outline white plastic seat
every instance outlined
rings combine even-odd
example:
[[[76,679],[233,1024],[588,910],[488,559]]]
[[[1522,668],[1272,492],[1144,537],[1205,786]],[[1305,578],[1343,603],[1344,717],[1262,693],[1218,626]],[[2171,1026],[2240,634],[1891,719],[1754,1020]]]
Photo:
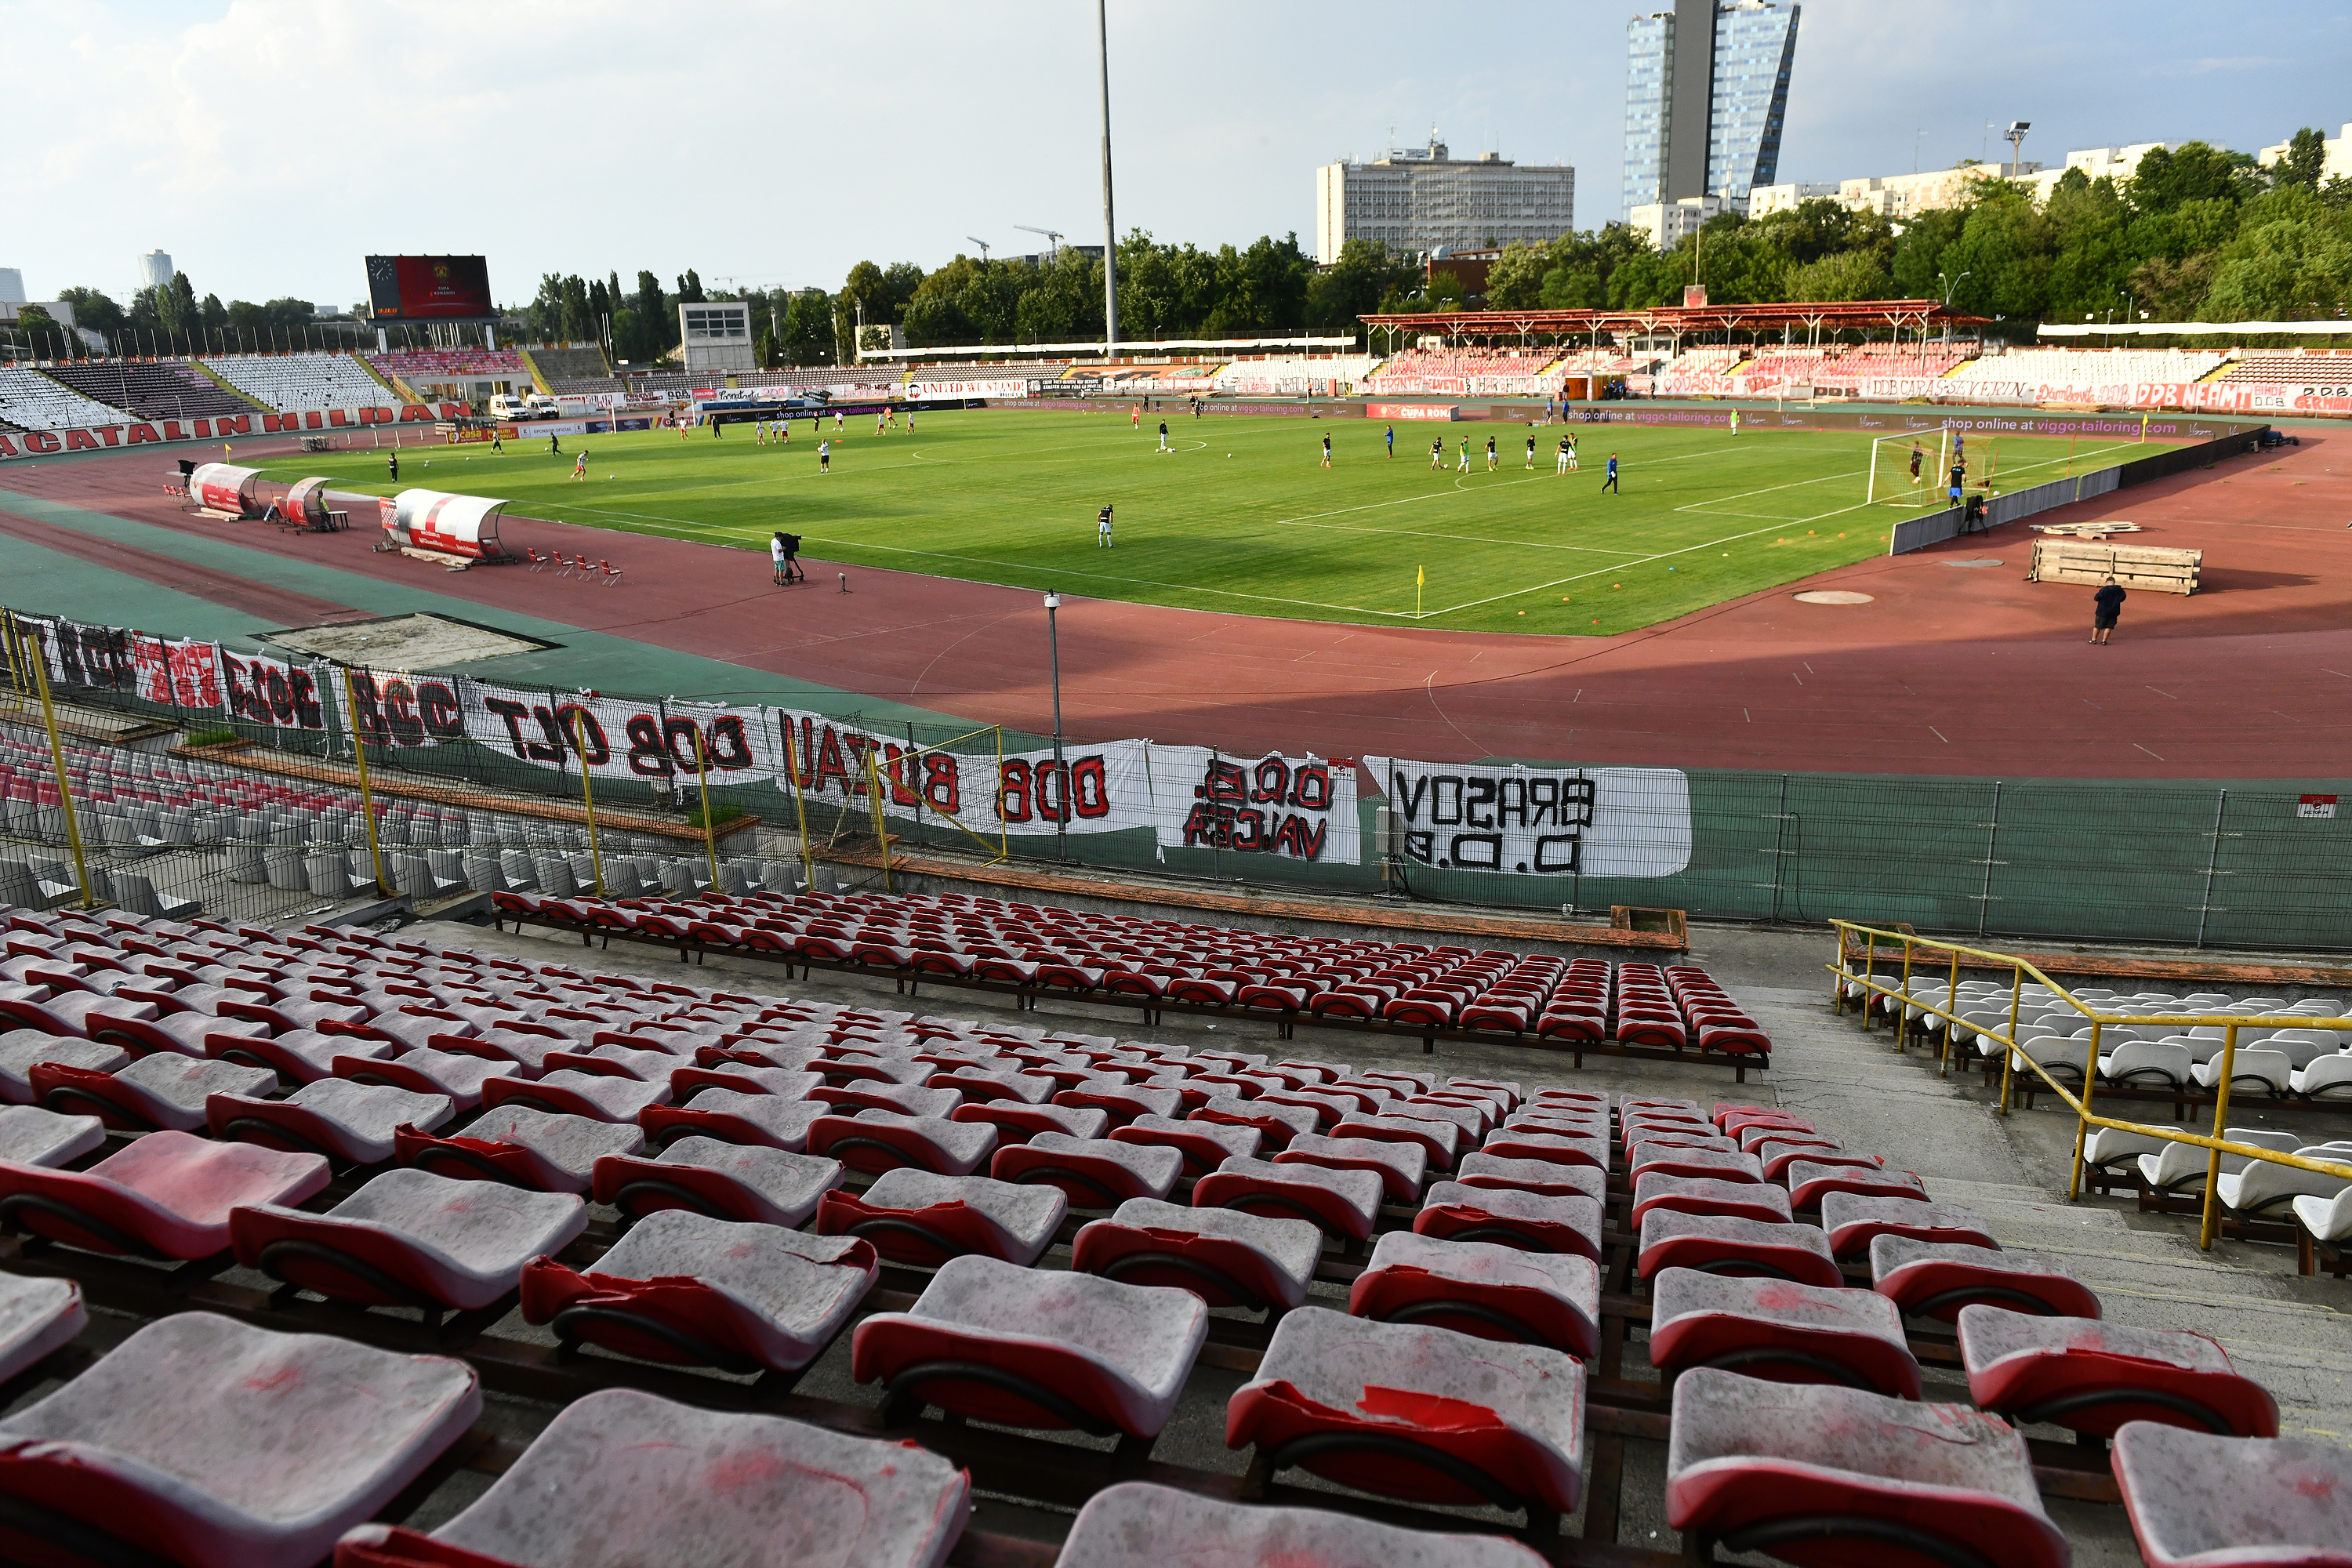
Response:
[[[974,1253],[1028,1267],[1052,1244],[1070,1204],[1061,1188],[1048,1184],[1024,1185],[975,1175],[944,1175],[902,1166],[885,1173],[860,1194],[829,1190],[816,1208],[819,1233],[866,1237],[886,1258],[919,1267],[940,1265],[952,1257]]]
[[[645,1146],[642,1132],[634,1126],[509,1105],[481,1114],[455,1135],[439,1139],[407,1127],[394,1129],[395,1155],[401,1164],[447,1176],[504,1182],[545,1192],[588,1193],[596,1162],[606,1155],[636,1153]]]
[[[2290,1092],[2294,1068],[2292,1057],[2285,1051],[2260,1047],[2250,1050],[2242,1046],[2234,1054],[2231,1082],[2232,1096],[2256,1089],[2276,1095]],[[2223,1057],[2220,1052],[2191,1068],[2192,1080],[2200,1087],[2210,1090],[2218,1086],[2222,1069]]]
[[[680,1138],[650,1158],[630,1152],[600,1156],[594,1165],[592,1189],[596,1202],[618,1207],[625,1216],[639,1217],[671,1207],[685,1208],[718,1218],[799,1228],[815,1213],[823,1195],[840,1186],[844,1174],[840,1163],[758,1144],[742,1144],[696,1135]]]
[[[2167,1142],[2157,1152],[2138,1155],[2137,1164],[2142,1182],[2148,1189],[2162,1194],[2203,1192],[2210,1151],[2197,1145]],[[2224,1140],[2292,1153],[2301,1144],[2295,1134],[2232,1126],[2224,1130]],[[2248,1157],[2222,1152],[2219,1168],[2223,1174],[2232,1173],[2250,1163]]]
[[[2196,1063],[2188,1047],[2142,1039],[2132,1039],[2119,1043],[2112,1053],[2100,1056],[2098,1071],[2103,1079],[2121,1085],[2151,1084],[2175,1089],[2188,1079]]]
[[[2315,1240],[2334,1245],[2352,1239],[2352,1188],[2327,1197],[2310,1195],[2296,1196],[2290,1207],[2295,1221]]]
[[[131,1061],[130,1054],[119,1046],[76,1037],[52,1035],[31,1029],[15,1029],[0,1035],[0,1101],[20,1105],[31,1105],[37,1099],[28,1075],[36,1062],[54,1061],[99,1072],[112,1073]]]
[[[0,1492],[154,1559],[198,1568],[310,1568],[327,1555],[337,1538],[386,1506],[469,1427],[482,1408],[476,1373],[456,1359],[389,1353],[343,1338],[270,1332],[206,1312],[182,1312],[149,1324],[65,1386],[0,1423]]]
[[[941,1568],[970,1518],[970,1478],[950,1460],[899,1443],[851,1436],[778,1416],[709,1412],[625,1388],[584,1395],[561,1410],[510,1468],[468,1508],[425,1537],[383,1524],[364,1524],[343,1537],[362,1563],[429,1563],[439,1547],[468,1552],[482,1563],[528,1568],[733,1568],[749,1564],[855,1563],[857,1568]]]
[[[1600,1336],[1599,1271],[1593,1260],[1573,1253],[1549,1254],[1475,1241],[1451,1240],[1407,1231],[1391,1231],[1381,1237],[1367,1268],[1351,1285],[1349,1311],[1356,1316],[1390,1323],[1430,1323],[1476,1338],[1524,1344],[1545,1345],[1580,1356],[1598,1353]]]
[[[2248,1159],[2241,1170],[2219,1176],[2214,1195],[2233,1218],[2257,1218],[2275,1210],[2291,1207],[2296,1198],[2307,1195],[2327,1201],[2352,1187],[2352,1181],[2269,1161]],[[2352,1164],[2352,1150],[2338,1147],[2313,1146],[2293,1151],[2304,1157]]]
[[[447,1095],[422,1093],[386,1085],[363,1085],[335,1078],[307,1084],[284,1100],[268,1100],[234,1092],[215,1092],[205,1099],[205,1121],[214,1136],[317,1153],[358,1166],[382,1163],[394,1156],[395,1131],[405,1125],[428,1132],[449,1121],[455,1110]]]

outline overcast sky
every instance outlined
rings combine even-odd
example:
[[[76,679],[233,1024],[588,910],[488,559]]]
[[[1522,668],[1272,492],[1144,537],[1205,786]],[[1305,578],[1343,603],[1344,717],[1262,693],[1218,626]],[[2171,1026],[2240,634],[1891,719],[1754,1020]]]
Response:
[[[706,285],[835,284],[859,258],[939,265],[978,237],[1006,252],[1038,248],[1024,223],[1102,238],[1095,10],[1089,0],[996,3],[707,0],[690,8],[595,0],[0,0],[11,67],[0,100],[0,266],[21,267],[32,299],[77,284],[126,292],[140,252],[162,247],[202,292],[257,300],[289,294],[337,308],[362,298],[364,253],[483,253],[500,300],[528,300],[541,273],[699,269]],[[1580,228],[1619,217],[1627,3],[1488,1],[1478,5],[1109,0],[1118,224],[1208,246],[1294,230],[1313,248],[1312,169],[1438,131],[1458,155],[1494,147],[1512,160],[1575,164]],[[2352,116],[2352,6],[2288,1],[2243,9],[2158,0],[1804,0],[1780,179],[1820,180],[1937,167],[2000,148],[1985,123],[2032,121],[2026,156],[2055,163],[2073,147],[2201,138],[2250,151],[2312,123],[2335,136]]]

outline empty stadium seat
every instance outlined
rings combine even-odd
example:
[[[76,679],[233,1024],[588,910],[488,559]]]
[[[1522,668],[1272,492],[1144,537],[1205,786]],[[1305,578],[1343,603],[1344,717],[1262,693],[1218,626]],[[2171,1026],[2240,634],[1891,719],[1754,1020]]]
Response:
[[[469,1427],[482,1407],[476,1374],[457,1360],[390,1353],[340,1338],[272,1332],[205,1312],[182,1312],[144,1326],[73,1381],[0,1422],[0,1490],[13,1504],[0,1520],[0,1552],[19,1562],[56,1561],[50,1543],[73,1542],[115,1561],[170,1562],[195,1568],[308,1568],[326,1556],[339,1536],[386,1506]]]
[[[852,1374],[858,1383],[883,1382],[888,1394],[885,1424],[902,1425],[928,1404],[972,1418],[1021,1426],[1074,1428],[1100,1436],[1118,1435],[1147,1447],[1166,1425],[1206,1335],[1207,1308],[1189,1292],[1125,1285],[1087,1274],[1034,1271],[976,1255],[947,1261],[909,1311],[871,1315],[858,1325],[853,1337]]]
[[[2041,1316],[1977,1303],[1963,1308],[1958,1317],[1958,1339],[1972,1400],[1979,1406],[2023,1425],[2049,1422],[2094,1437],[2110,1436],[2127,1421],[2151,1421],[2236,1436],[2270,1437],[2278,1435],[2277,1404],[2262,1386],[2239,1373],[2220,1344],[2202,1335],[2181,1331],[2129,1327],[2083,1319]]]
[[[2042,1316],[2096,1319],[2102,1315],[2099,1300],[2058,1258],[1958,1244],[1922,1241],[1893,1234],[1876,1236],[1868,1248],[1875,1290],[1899,1306],[1906,1314],[1955,1321],[1962,1308],[1970,1304],[1998,1305]]]
[[[79,1285],[68,1279],[27,1277],[11,1274],[0,1277],[0,1384],[10,1382],[77,1338],[88,1321]]]
[[[78,1172],[0,1163],[0,1223],[76,1247],[150,1258],[184,1260],[213,1257],[229,1247],[231,1214],[240,1204],[300,1204],[325,1189],[330,1176],[328,1163],[317,1154],[283,1152],[243,1143],[216,1142],[170,1129],[147,1134],[85,1170]]]
[[[649,1215],[583,1273],[543,1256],[523,1266],[520,1306],[527,1321],[551,1325],[566,1347],[586,1341],[641,1359],[721,1368],[731,1373],[772,1372],[790,1379],[823,1353],[880,1275],[876,1249],[859,1239],[811,1237],[771,1225],[735,1223],[673,1208]]]
[[[856,1568],[941,1568],[964,1529],[971,1507],[969,1477],[950,1460],[897,1443],[848,1436],[776,1416],[705,1411],[625,1388],[587,1394],[563,1408],[488,1491],[428,1536],[384,1524],[362,1525],[342,1536],[335,1568],[630,1568],[648,1563],[856,1564]]]
[[[1533,1534],[1556,1533],[1558,1515],[1575,1510],[1582,1490],[1584,1367],[1572,1356],[1540,1345],[1497,1345],[1434,1327],[1370,1322],[1309,1306],[1283,1317],[1253,1379],[1229,1401],[1225,1440],[1232,1448],[1255,1447],[1253,1473],[1267,1478],[1295,1464],[1343,1485],[1406,1500],[1528,1510]]]
[[[1051,1245],[1068,1206],[1067,1195],[1055,1184],[1019,1185],[982,1176],[948,1175],[901,1166],[887,1172],[861,1194],[828,1190],[817,1205],[816,1226],[819,1234],[861,1237],[886,1258],[917,1267],[937,1267],[958,1256],[983,1256],[1027,1268]]]
[[[1301,1305],[1322,1250],[1321,1232],[1302,1220],[1267,1217],[1233,1210],[1182,1206],[1146,1197],[1123,1202],[1108,1219],[1092,1221],[1080,1229],[1073,1244],[1072,1268],[1123,1282],[1190,1290],[1211,1307],[1237,1307],[1282,1312]]]
[[[2336,1443],[2286,1438],[2245,1438],[2212,1435],[2150,1422],[2133,1422],[2115,1434],[2112,1465],[2139,1550],[2148,1568],[2204,1568],[2209,1563],[2274,1568],[2339,1562],[2352,1535],[2352,1458]]]
[[[1921,1371],[1908,1346],[1899,1313],[1888,1300],[1867,1292],[1766,1279],[1727,1278],[1683,1268],[1669,1268],[1653,1279],[1649,1352],[1652,1363],[1671,1378],[1695,1367],[1711,1367],[1775,1382],[1838,1384],[1909,1399],[1921,1398]]]
[[[720,1219],[798,1228],[814,1214],[823,1196],[839,1186],[845,1174],[839,1163],[769,1147],[692,1135],[679,1138],[649,1158],[627,1152],[601,1155],[593,1167],[591,1190],[596,1202],[614,1206],[627,1218],[637,1219],[675,1207]]]
[[[1414,1231],[1392,1231],[1381,1237],[1365,1270],[1351,1283],[1349,1310],[1354,1315],[1387,1323],[1428,1323],[1477,1338],[1549,1346],[1580,1357],[1597,1353],[1600,1341],[1599,1273],[1593,1260],[1576,1253],[1543,1253],[1479,1242],[1443,1238]]]
[[[1225,1502],[1171,1488],[1129,1481],[1097,1491],[1080,1510],[1055,1561],[1055,1568],[1157,1568],[1167,1562],[1315,1565],[1324,1568],[1536,1568],[1543,1560],[1527,1547],[1496,1535],[1407,1531],[1319,1508],[1280,1508]]]
[[[1927,1405],[1845,1387],[1792,1387],[1700,1366],[1677,1378],[1674,1392],[1666,1473],[1666,1522],[1685,1535],[1686,1553],[1709,1562],[1717,1541],[1733,1552],[1762,1552],[1824,1564],[1901,1561],[2022,1568],[2067,1568],[2068,1543],[2042,1507],[2025,1441],[2005,1424],[1961,1405]]]

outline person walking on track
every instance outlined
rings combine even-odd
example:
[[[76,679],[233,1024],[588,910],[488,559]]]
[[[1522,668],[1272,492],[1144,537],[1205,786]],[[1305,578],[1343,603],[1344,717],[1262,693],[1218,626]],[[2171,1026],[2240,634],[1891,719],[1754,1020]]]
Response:
[[[2120,610],[2127,595],[2126,591],[2110,574],[2094,595],[2095,610],[2094,628],[2089,642],[2104,646],[2107,644],[2119,617]]]

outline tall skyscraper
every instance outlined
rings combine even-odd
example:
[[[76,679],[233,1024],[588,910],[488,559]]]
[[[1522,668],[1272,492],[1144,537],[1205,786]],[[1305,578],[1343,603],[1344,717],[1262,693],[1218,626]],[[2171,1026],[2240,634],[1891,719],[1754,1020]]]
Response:
[[[1675,0],[1674,9],[1633,16],[1629,23],[1629,68],[1625,121],[1626,158],[1623,192],[1625,207],[1714,195],[1741,208],[1751,186],[1774,184],[1801,5],[1779,0]]]
[[[173,258],[167,253],[156,248],[142,255],[139,259],[139,271],[142,289],[148,290],[170,287],[175,275]]]

